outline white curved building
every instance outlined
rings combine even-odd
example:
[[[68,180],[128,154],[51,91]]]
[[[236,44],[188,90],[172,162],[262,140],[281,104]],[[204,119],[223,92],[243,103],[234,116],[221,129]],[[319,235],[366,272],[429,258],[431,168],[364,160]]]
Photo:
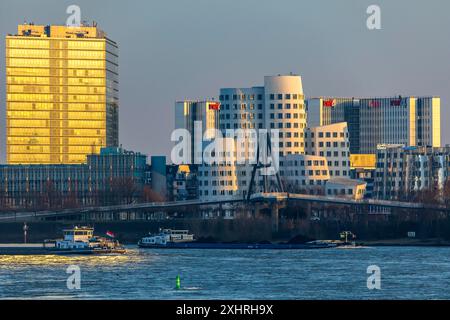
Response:
[[[304,131],[306,127],[306,112],[301,77],[297,75],[279,75],[277,76],[265,76],[263,87],[240,88],[222,88],[220,91],[220,100],[221,104],[220,115],[220,129],[224,132],[228,129],[275,129],[279,130],[279,148],[280,156],[291,154],[304,154]]]
[[[226,170],[220,166],[216,169],[227,174],[220,179],[230,180],[229,185],[219,185],[217,190],[213,189],[208,190],[212,182],[208,181],[212,176],[205,177],[204,172],[214,171],[213,166],[201,166],[199,178],[200,190],[200,197],[204,199],[219,196],[234,196],[240,198],[245,197],[250,183],[253,166],[256,154],[258,131],[262,129],[273,130],[278,130],[277,136],[272,139],[272,144],[278,151],[280,157],[293,154],[305,154],[304,131],[306,127],[306,113],[301,76],[292,75],[265,76],[264,81],[264,86],[260,86],[245,88],[221,88],[220,93],[220,113],[219,117],[220,129],[227,138],[234,138],[236,148],[234,152],[235,161],[233,165],[227,166]],[[240,130],[247,130],[248,135],[255,135],[253,140],[242,142],[239,138]],[[262,187],[258,178],[255,192]],[[228,188],[236,181],[236,186],[233,184],[233,188]],[[237,162],[238,158],[244,162]]]
[[[266,76],[264,81],[265,101],[265,128],[270,129],[279,129],[279,146],[280,156],[292,154],[304,154],[304,131],[306,127],[306,112],[301,77],[294,75],[286,75],[282,76]]]

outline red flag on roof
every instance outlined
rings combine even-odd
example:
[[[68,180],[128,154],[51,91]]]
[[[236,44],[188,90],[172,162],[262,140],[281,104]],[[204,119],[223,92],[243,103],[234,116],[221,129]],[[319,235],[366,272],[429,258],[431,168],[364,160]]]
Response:
[[[402,100],[400,99],[393,99],[390,101],[390,105],[393,106],[401,106],[401,104]]]
[[[371,100],[369,103],[369,106],[372,107],[380,107],[380,101],[375,100]]]
[[[324,100],[323,103],[324,106],[327,107],[334,107],[335,105],[335,99],[327,99],[329,100]]]
[[[220,110],[220,103],[210,103],[209,106],[209,110]]]

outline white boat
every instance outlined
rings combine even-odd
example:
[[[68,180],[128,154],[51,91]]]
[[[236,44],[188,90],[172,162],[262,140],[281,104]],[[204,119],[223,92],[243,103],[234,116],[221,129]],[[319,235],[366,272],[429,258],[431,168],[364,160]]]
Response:
[[[46,240],[43,247],[55,253],[72,254],[93,254],[116,253],[125,253],[125,249],[117,240],[94,236],[94,228],[88,227],[79,227],[77,226],[73,228],[63,230],[64,238],[60,240]],[[49,244],[53,244],[55,246],[49,246]]]
[[[138,243],[138,247],[156,247],[165,246],[168,244],[192,242],[194,241],[194,234],[189,234],[189,230],[180,230],[164,229],[160,229],[158,234],[153,234],[149,233],[148,237],[143,237]]]

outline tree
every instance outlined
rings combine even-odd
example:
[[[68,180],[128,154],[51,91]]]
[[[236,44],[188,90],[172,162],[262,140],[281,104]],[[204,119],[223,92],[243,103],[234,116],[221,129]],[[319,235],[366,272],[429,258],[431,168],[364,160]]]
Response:
[[[128,204],[132,203],[134,198],[137,191],[137,186],[133,178],[129,177],[117,177],[119,178],[114,178],[110,181],[109,186],[109,198],[113,204],[121,204],[125,203]]]
[[[0,184],[0,211],[4,209],[6,209],[6,202],[7,204],[6,197],[6,193],[3,187]]]
[[[444,184],[442,195],[443,195],[443,202],[448,209],[450,206],[450,179],[447,179]]]
[[[54,183],[52,180],[48,180],[45,182],[44,189],[44,201],[48,208],[50,209],[55,207],[56,206],[56,202],[60,195],[59,194],[55,187]]]
[[[146,185],[147,186],[144,186],[142,193],[142,200],[145,202],[162,202],[165,200],[163,196],[160,194],[154,191],[151,187]]]

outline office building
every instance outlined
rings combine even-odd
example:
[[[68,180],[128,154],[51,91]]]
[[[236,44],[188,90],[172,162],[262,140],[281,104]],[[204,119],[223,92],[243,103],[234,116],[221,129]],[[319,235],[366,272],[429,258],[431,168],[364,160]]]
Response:
[[[99,154],[102,147],[118,146],[118,45],[95,25],[75,27],[24,24],[18,26],[17,34],[6,36],[6,123],[7,129],[6,154],[7,164],[74,164],[85,163],[87,154]]]
[[[202,160],[204,148],[209,142],[205,141],[205,145],[201,142],[201,146],[197,141],[204,139],[207,140],[214,138],[214,134],[213,129],[219,129],[219,117],[220,103],[212,100],[200,101],[184,100],[175,102],[175,129],[184,129],[188,131],[190,135],[190,158],[187,164],[199,164]],[[197,122],[202,125],[196,129],[195,124]],[[196,137],[195,135],[199,135],[201,137]]]
[[[327,159],[322,156],[290,154],[292,155],[283,156],[280,165],[280,176],[287,192],[293,193],[314,194],[320,195],[324,193],[324,188],[330,177]]]
[[[349,135],[346,122],[341,122],[333,124],[309,128],[308,127],[305,133],[305,138],[306,154],[324,157],[326,158],[331,177],[335,177],[348,178],[350,175],[350,162],[349,158],[350,154],[349,147]]]
[[[403,144],[407,146],[422,146],[441,147],[440,122],[440,97],[403,97],[381,98],[346,98],[322,97],[320,98],[312,98],[307,100],[308,118],[308,126],[326,125],[343,121],[347,122],[350,139],[350,153],[355,154],[376,154],[377,144]]]
[[[217,169],[212,165],[203,165],[203,168],[199,168],[199,192],[200,198],[211,195],[216,196],[242,198],[246,196],[250,183],[253,168],[253,164],[256,159],[257,144],[260,130],[279,130],[276,136],[271,133],[271,141],[274,151],[278,148],[278,154],[273,154],[275,162],[281,162],[280,157],[292,154],[304,154],[304,131],[306,127],[306,116],[301,76],[292,75],[265,76],[264,81],[264,86],[260,86],[245,88],[222,88],[219,95],[220,103],[220,122],[219,127],[223,134],[230,143],[232,150],[227,150],[231,155],[232,160],[222,164]],[[257,176],[255,192],[259,192],[263,188],[262,176]],[[205,173],[219,176],[223,182],[210,181],[205,177]],[[212,183],[219,184],[210,190],[206,189]],[[237,162],[238,158],[243,162]]]
[[[425,191],[442,191],[449,176],[450,168],[450,147],[441,148],[425,147],[408,147],[398,145],[379,145],[377,150],[374,189],[374,196],[379,199],[387,199],[412,200],[419,193]]]
[[[304,154],[304,130],[306,127],[306,111],[301,77],[296,75],[280,75],[276,76],[268,76],[264,77],[264,87],[238,88],[224,88],[220,90],[220,100],[221,104],[220,117],[220,129],[224,132],[228,129],[275,129],[279,130],[279,155],[298,154]]]
[[[376,154],[350,154],[350,178],[360,180],[366,182],[365,198],[372,198],[374,189],[374,181],[376,165]]]
[[[0,165],[0,198],[4,207],[17,207],[42,208],[53,207],[58,201],[58,206],[93,205],[111,204],[123,202],[128,203],[139,197],[145,182],[147,168],[146,161],[146,156],[137,152],[128,151],[121,148],[111,147],[102,148],[100,154],[87,155],[87,164],[9,165]]]
[[[160,196],[163,200],[167,198],[168,195],[167,190],[167,175],[166,156],[151,156],[151,187],[153,191]]]

